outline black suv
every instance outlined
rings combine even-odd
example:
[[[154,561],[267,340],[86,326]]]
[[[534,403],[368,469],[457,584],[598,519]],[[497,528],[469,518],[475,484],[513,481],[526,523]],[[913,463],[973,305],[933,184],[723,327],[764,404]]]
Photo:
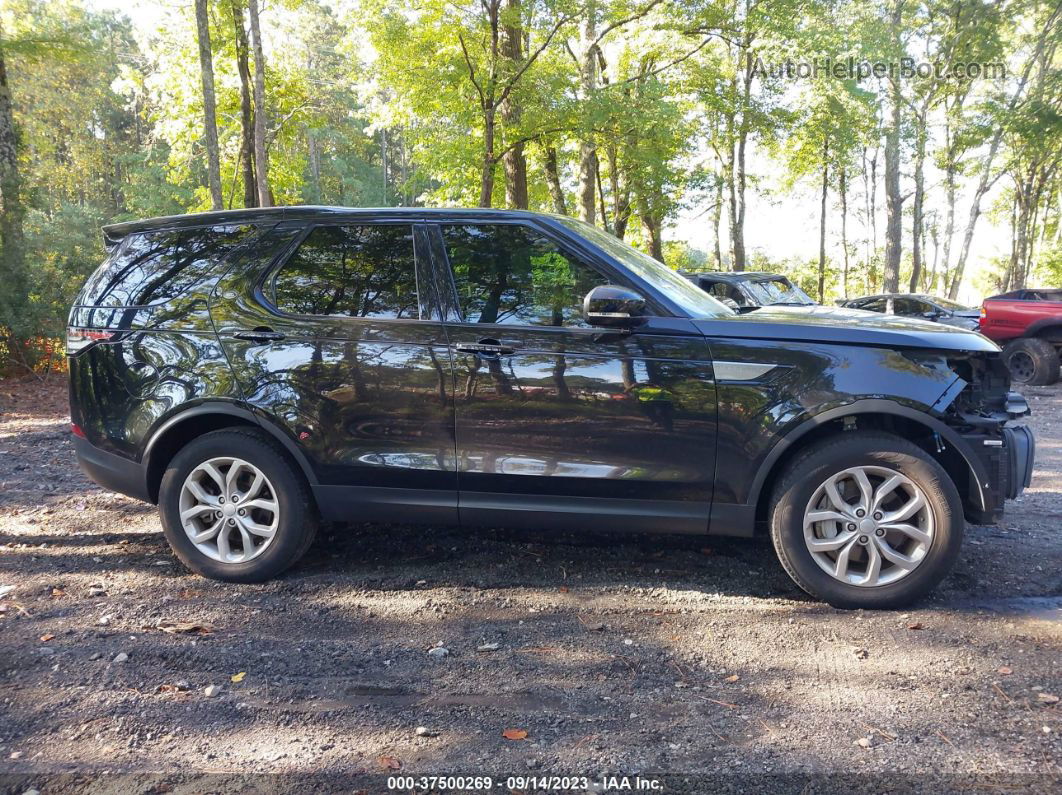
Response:
[[[785,569],[805,591],[839,606],[886,607],[910,601],[938,583],[958,557],[965,517],[988,523],[1028,484],[1033,458],[1033,436],[1007,422],[1028,412],[1024,398],[1011,392],[997,346],[980,335],[931,323],[820,307],[804,312],[770,308],[738,315],[681,276],[596,228],[565,217],[506,211],[291,207],[209,213],[107,226],[108,257],[77,297],[68,330],[72,429],[81,466],[100,485],[159,505],[166,538],[185,565],[207,577],[240,582],[264,580],[293,565],[311,544],[318,522],[379,520],[750,536],[767,529]]]

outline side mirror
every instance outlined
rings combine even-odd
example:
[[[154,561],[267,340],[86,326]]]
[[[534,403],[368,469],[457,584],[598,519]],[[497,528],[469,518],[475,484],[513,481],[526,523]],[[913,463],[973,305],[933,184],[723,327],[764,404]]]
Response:
[[[612,328],[631,328],[641,322],[646,310],[646,302],[643,296],[631,289],[614,285],[600,285],[592,289],[584,298],[583,311],[585,321],[591,325]]]

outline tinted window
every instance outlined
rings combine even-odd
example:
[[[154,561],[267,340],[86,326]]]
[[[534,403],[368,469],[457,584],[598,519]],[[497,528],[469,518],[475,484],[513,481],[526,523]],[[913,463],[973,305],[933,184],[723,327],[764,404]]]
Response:
[[[113,251],[111,255],[86,283],[77,304],[107,307],[158,305],[185,294],[194,286],[210,275],[226,255],[253,232],[253,226],[223,226],[206,228],[156,231],[131,235]]]
[[[867,311],[880,312],[887,312],[887,299],[883,298],[880,298],[857,305],[859,309]]]
[[[441,227],[456,284],[461,309],[466,322],[529,325],[566,326],[583,326],[582,305],[586,293],[595,286],[608,282],[603,276],[559,249],[554,243],[534,230],[519,225],[455,225]]]
[[[274,283],[275,305],[287,314],[387,318],[419,318],[412,228],[407,225],[365,225],[361,226],[323,226],[314,228],[276,275]]]
[[[908,316],[918,316],[923,314],[932,310],[932,307],[926,303],[915,299],[907,298],[896,298],[894,301],[894,313],[899,315]]]

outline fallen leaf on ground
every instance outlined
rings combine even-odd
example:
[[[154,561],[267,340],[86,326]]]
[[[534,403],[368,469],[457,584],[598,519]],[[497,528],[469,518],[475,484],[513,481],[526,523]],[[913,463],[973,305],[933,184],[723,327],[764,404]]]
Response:
[[[524,740],[528,735],[527,730],[511,728],[503,731],[502,736],[507,739],[512,740]]]
[[[160,621],[155,628],[170,634],[184,634],[207,635],[212,633],[214,628],[208,624],[198,622],[186,621]]]
[[[230,678],[233,683],[238,683],[243,681],[247,673],[242,671],[238,673],[231,676]]]
[[[40,636],[40,642],[46,642],[52,640],[55,636],[51,633]]]
[[[1050,704],[1054,704],[1059,702],[1059,697],[1050,693],[1042,692],[1037,694],[1038,701],[1043,703]]]
[[[385,769],[396,770],[401,768],[401,761],[395,757],[389,756],[380,756],[377,760],[378,764]]]
[[[569,588],[566,586],[561,586],[557,589],[561,592],[565,593],[569,591]]]
[[[1002,666],[997,669],[997,673],[1004,675],[1009,675],[1013,673],[1012,669],[1008,666]]]
[[[739,681],[740,676],[736,674],[726,677],[725,681],[732,683]]]
[[[907,628],[910,630],[924,630],[924,625],[920,622],[913,622],[915,623],[908,624]]]

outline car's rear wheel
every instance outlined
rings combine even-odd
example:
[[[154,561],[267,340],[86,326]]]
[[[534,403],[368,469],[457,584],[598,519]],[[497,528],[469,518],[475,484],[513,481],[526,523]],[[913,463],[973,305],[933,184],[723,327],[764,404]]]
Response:
[[[1041,338],[1027,337],[1013,340],[1004,347],[1003,356],[1014,382],[1027,385],[1049,385],[1058,381],[1060,376],[1060,363],[1058,351],[1051,343]]]
[[[943,579],[958,558],[964,526],[961,504],[957,489],[939,463],[917,446],[890,434],[854,432],[814,445],[789,463],[774,492],[770,522],[771,538],[784,569],[804,591],[839,608],[893,608],[912,602],[927,593]]]
[[[161,482],[159,506],[166,537],[176,555],[190,569],[209,578],[233,582],[259,582],[277,575],[299,560],[313,541],[318,521],[306,484],[283,450],[267,437],[253,430],[227,429],[206,434],[183,447],[169,464]]]

